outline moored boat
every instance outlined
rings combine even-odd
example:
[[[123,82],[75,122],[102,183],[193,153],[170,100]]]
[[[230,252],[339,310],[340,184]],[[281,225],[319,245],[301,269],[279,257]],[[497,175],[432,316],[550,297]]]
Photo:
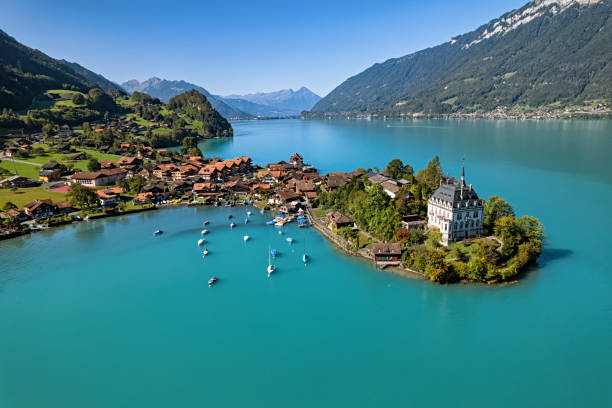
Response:
[[[214,278],[209,279],[208,283],[209,287],[210,287],[218,281],[218,278],[216,277],[212,277]]]
[[[272,257],[276,257],[278,253],[276,249],[272,248],[274,249],[271,249],[270,253]]]
[[[203,252],[203,257],[207,255],[208,255],[209,252],[207,248],[205,248],[205,250]]]
[[[202,239],[199,239],[197,243],[198,243],[198,246],[200,246],[205,243],[205,239],[201,238]]]
[[[208,230],[207,229],[203,229],[201,232],[202,237],[203,236],[208,233]]]
[[[293,244],[293,239],[291,237],[287,237],[286,240],[287,242],[291,244],[292,242]]]
[[[231,224],[230,222],[230,228],[234,228],[236,225],[236,224],[232,222]]]
[[[209,224],[209,220],[205,220],[203,223],[204,227],[205,226]]]
[[[249,236],[247,235],[246,234],[243,238],[244,242],[247,242],[249,240]]]
[[[163,231],[158,229],[159,230],[154,231],[153,234],[154,235],[159,235],[163,234]]]

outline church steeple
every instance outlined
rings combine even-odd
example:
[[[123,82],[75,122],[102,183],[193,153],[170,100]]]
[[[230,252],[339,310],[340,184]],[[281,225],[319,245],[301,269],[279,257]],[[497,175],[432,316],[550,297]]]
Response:
[[[462,161],[462,171],[461,182],[462,186],[464,186],[466,185],[465,180],[465,173],[464,162],[464,158]]]

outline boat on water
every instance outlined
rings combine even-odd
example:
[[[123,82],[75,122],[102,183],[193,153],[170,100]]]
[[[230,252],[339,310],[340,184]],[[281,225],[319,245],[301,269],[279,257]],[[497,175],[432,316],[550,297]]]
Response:
[[[275,225],[275,221],[271,220],[273,221],[269,221],[265,223],[268,225]]]
[[[205,220],[203,223],[204,227],[205,226],[209,224],[209,220]]]
[[[207,229],[203,229],[201,232],[202,237],[203,236],[209,232]]]
[[[273,225],[281,227],[285,225],[284,224],[283,222],[275,222],[275,224]]]
[[[262,208],[260,211],[260,214],[264,214],[264,210]]]
[[[247,235],[246,234],[243,238],[244,242],[247,242],[249,240],[249,236]]]
[[[284,234],[283,233],[283,231],[279,230],[278,233],[280,235]]]
[[[218,281],[218,278],[216,277],[214,277],[210,279],[209,278],[208,283],[209,287],[210,287]]]
[[[293,239],[291,237],[287,237],[286,240],[287,242],[291,244],[292,242],[293,244]]]
[[[275,267],[271,262],[271,254],[269,250],[269,260],[267,269],[268,277],[275,271]]]
[[[198,246],[200,246],[205,243],[205,239],[201,238],[202,239],[199,239],[197,243],[198,243]]]
[[[247,216],[251,216],[252,214],[252,212],[251,211],[247,211]]]
[[[230,225],[230,228],[234,228],[236,225],[236,224],[232,222]]]
[[[207,248],[205,248],[205,250],[203,252],[203,256],[204,258],[207,254],[208,255],[209,252]]]
[[[154,235],[159,235],[163,234],[163,231],[158,229],[159,230],[154,231],[153,234]]]
[[[309,258],[307,254],[305,252],[302,257],[302,260],[305,265],[308,262]]]
[[[272,257],[276,257],[278,253],[276,249],[272,248],[274,249],[271,249],[270,253]]]
[[[231,215],[228,215],[228,220],[233,218],[233,215],[229,214]]]
[[[244,222],[246,224],[248,224],[249,220],[247,219],[245,219]]]

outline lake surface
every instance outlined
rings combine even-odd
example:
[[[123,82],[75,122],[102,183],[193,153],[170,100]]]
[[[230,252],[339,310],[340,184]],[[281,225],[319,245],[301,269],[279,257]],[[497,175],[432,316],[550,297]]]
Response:
[[[464,156],[467,180],[483,198],[499,194],[513,205],[517,213],[534,215],[544,223],[547,240],[540,262],[517,286],[441,286],[374,270],[368,262],[343,256],[314,231],[287,226],[282,236],[265,224],[271,215],[255,213],[245,226],[246,208],[179,208],[90,222],[0,242],[0,407],[166,407],[170,406],[261,407],[365,406],[370,407],[441,406],[492,407],[612,406],[612,273],[610,260],[612,191],[612,121],[559,121],[537,122],[499,121],[278,121],[234,122],[234,140],[214,140],[201,144],[206,156],[250,155],[257,164],[286,160],[296,151],[323,172],[383,166],[396,157],[418,169],[438,153],[445,171],[457,176]],[[197,245],[204,219],[211,220],[206,246],[211,252],[204,260]],[[266,278],[268,247],[279,249],[276,275]],[[305,246],[313,261],[305,266],[299,261]],[[209,290],[206,281],[215,274],[220,282]],[[238,227],[230,231],[227,215],[233,214]],[[152,230],[165,229],[165,235],[152,237]],[[287,235],[296,239],[292,246],[285,241]]]

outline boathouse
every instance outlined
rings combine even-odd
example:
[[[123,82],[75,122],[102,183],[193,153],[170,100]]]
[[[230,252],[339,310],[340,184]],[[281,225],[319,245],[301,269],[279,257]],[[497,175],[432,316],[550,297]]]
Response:
[[[399,243],[372,243],[372,249],[373,259],[377,267],[383,268],[387,266],[397,266],[401,265],[401,247]]]

